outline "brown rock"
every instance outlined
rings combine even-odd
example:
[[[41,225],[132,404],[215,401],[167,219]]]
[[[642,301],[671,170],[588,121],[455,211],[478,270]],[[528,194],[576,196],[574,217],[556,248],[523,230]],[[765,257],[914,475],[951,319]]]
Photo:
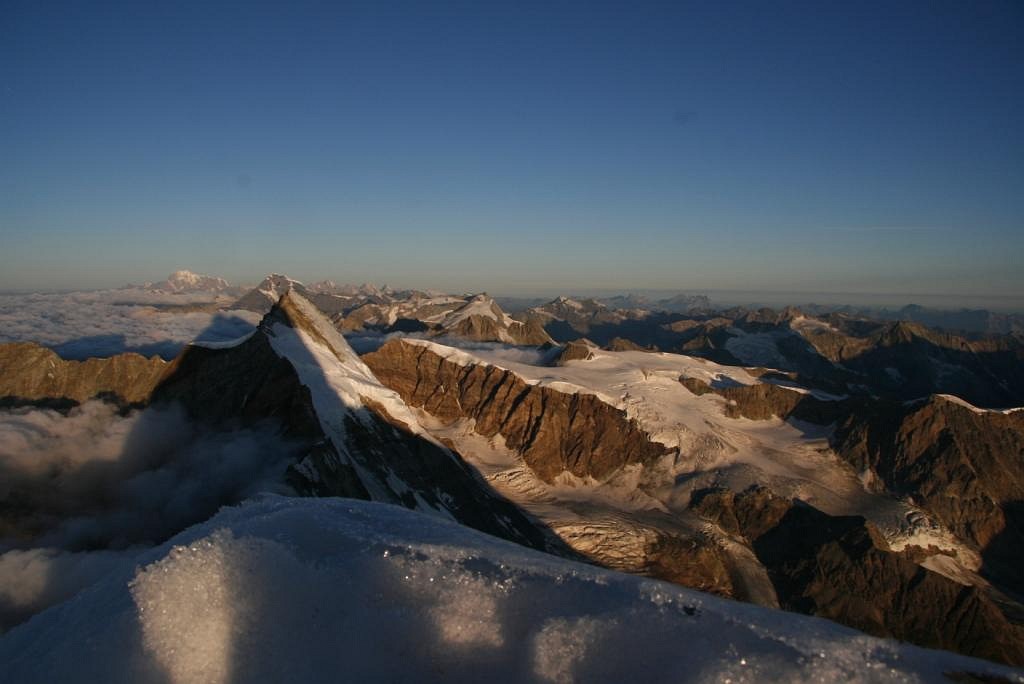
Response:
[[[878,531],[859,516],[830,516],[802,502],[777,497],[761,486],[737,494],[719,489],[697,493],[690,507],[727,530],[741,532],[767,569],[783,608],[831,619],[874,635],[904,640],[927,647],[941,648],[1015,665],[1024,664],[1024,630],[1010,623],[991,599],[977,588],[965,586],[917,565],[909,555],[890,551]]]
[[[76,404],[98,397],[112,398],[121,403],[130,404],[145,402],[165,371],[167,363],[155,355],[148,359],[138,354],[126,353],[107,358],[91,358],[84,361],[72,361],[61,359],[54,351],[33,343],[0,344],[0,396],[10,403],[62,400]]]
[[[666,447],[653,443],[625,413],[588,394],[569,394],[527,383],[513,373],[493,366],[479,365],[463,366],[443,358],[426,347],[401,340],[391,340],[377,351],[361,357],[381,382],[399,393],[408,404],[420,408],[449,423],[464,417],[474,419],[477,433],[490,437],[500,434],[508,447],[519,453],[537,475],[548,482],[561,472],[567,471],[577,476],[592,476],[599,479],[630,463],[649,463],[669,452]]]
[[[560,366],[565,365],[567,362],[577,360],[591,360],[594,356],[593,351],[596,347],[590,340],[582,339],[564,344],[554,361],[553,365]]]

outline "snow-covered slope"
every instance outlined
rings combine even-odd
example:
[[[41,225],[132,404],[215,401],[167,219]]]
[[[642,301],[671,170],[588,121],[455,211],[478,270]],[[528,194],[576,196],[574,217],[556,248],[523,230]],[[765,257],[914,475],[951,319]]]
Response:
[[[358,458],[350,454],[348,432],[352,420],[362,424],[367,429],[376,429],[378,421],[365,407],[371,401],[391,418],[400,422],[414,435],[435,445],[440,446],[420,425],[412,413],[396,392],[383,386],[338,332],[315,306],[293,290],[288,290],[278,305],[288,312],[289,322],[274,321],[270,316],[262,325],[275,352],[290,362],[297,372],[300,382],[309,389],[314,409],[324,433],[347,463],[354,467],[363,485],[374,499],[390,501],[395,492],[388,492],[374,475],[365,471]],[[449,514],[441,502],[429,503],[422,501],[423,508]],[[389,483],[397,483],[398,479],[390,471],[385,479]],[[308,470],[311,466],[307,463],[299,466]],[[400,490],[408,489],[399,485]]]
[[[867,637],[829,622],[723,600],[668,584],[605,571],[536,553],[453,524],[388,505],[336,499],[319,500],[270,497],[227,510],[138,558],[136,568],[117,571],[67,603],[51,608],[0,639],[4,680],[26,684],[34,682],[302,682],[369,681],[617,682],[628,681],[744,682],[947,681],[946,675],[970,673],[1024,683],[1022,673],[986,662]]]
[[[832,515],[863,515],[877,525],[892,548],[898,550],[912,544],[943,549],[971,572],[980,566],[980,558],[918,509],[895,498],[866,491],[857,473],[830,450],[827,427],[777,419],[756,420],[729,417],[724,413],[725,398],[712,394],[698,396],[679,383],[680,377],[696,378],[713,386],[750,385],[763,381],[741,368],[689,356],[665,353],[594,351],[593,359],[570,361],[558,367],[528,363],[512,357],[499,347],[452,348],[427,340],[406,339],[409,344],[421,346],[461,366],[490,365],[511,371],[525,381],[561,392],[592,394],[635,419],[651,439],[675,451],[653,467],[630,466],[603,482],[581,482],[565,474],[555,488],[540,482],[520,463],[508,463],[503,473],[490,469],[487,477],[498,490],[560,530],[578,518],[575,514],[566,520],[565,514],[586,499],[607,509],[677,512],[685,507],[692,492],[703,487],[725,485],[738,492],[753,484],[770,484],[775,491],[799,498]],[[467,424],[457,431],[450,427],[443,436],[454,441],[465,454],[482,454],[481,448],[473,443],[472,426]],[[572,506],[547,506],[553,502],[572,502]],[[826,401],[831,396],[817,391],[814,395]],[[596,511],[591,507],[580,524]],[[809,392],[786,386],[787,391]]]

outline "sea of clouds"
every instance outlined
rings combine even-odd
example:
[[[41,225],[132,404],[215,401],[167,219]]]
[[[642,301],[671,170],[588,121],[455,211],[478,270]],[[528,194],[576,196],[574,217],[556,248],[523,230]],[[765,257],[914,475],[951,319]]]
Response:
[[[130,351],[172,359],[186,343],[194,340],[221,342],[241,337],[250,332],[260,320],[260,314],[241,310],[221,311],[218,307],[230,305],[230,298],[218,298],[212,293],[166,293],[139,289],[129,289],[51,294],[0,294],[0,343],[20,341],[36,342],[52,348],[64,358],[73,359],[108,356]]]

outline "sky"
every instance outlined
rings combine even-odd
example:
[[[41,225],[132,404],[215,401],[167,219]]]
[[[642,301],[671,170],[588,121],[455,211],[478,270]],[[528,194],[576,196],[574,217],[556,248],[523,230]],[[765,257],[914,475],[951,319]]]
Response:
[[[295,277],[513,294],[594,289],[698,289],[1024,296],[1024,4],[1017,2],[746,3],[376,2],[4,2],[0,18],[0,289],[107,287],[158,279],[180,267],[250,283],[275,270]]]

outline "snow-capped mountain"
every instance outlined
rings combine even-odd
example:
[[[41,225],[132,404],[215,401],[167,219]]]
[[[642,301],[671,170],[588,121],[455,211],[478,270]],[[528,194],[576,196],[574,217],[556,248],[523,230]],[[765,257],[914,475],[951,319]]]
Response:
[[[172,273],[166,280],[156,283],[147,283],[146,287],[153,290],[169,292],[220,292],[230,289],[230,285],[225,279],[214,276],[197,274],[187,270],[179,270]]]
[[[232,346],[192,346],[177,359],[151,397],[153,403],[179,402],[198,420],[229,423],[243,417],[248,421],[284,416],[303,416],[288,425],[288,429],[308,445],[308,454],[289,469],[289,483],[300,492],[320,496],[352,496],[407,506],[452,519],[521,542],[544,547],[544,536],[515,509],[490,495],[458,458],[423,428],[396,392],[380,384],[323,312],[299,292],[295,286],[284,292],[254,334]]]
[[[312,293],[307,291],[303,283],[281,274],[273,273],[265,278],[254,288],[248,292],[235,302],[232,308],[253,311],[259,313],[266,313],[277,303],[284,294],[294,289],[299,293],[308,296]]]
[[[473,341],[492,341],[520,345],[541,345],[554,341],[544,331],[542,327],[531,322],[520,322],[505,313],[493,298],[485,294],[478,294],[469,298],[463,305],[444,316],[428,319],[427,323],[436,323],[440,333]]]
[[[499,342],[508,344],[535,346],[554,342],[535,321],[522,322],[506,314],[493,298],[485,294],[454,296],[412,290],[401,293],[392,293],[383,299],[378,296],[335,317],[336,325],[343,331],[362,331],[370,328],[382,332],[417,332],[432,336],[449,336],[476,342]],[[372,295],[364,295],[368,300]]]

